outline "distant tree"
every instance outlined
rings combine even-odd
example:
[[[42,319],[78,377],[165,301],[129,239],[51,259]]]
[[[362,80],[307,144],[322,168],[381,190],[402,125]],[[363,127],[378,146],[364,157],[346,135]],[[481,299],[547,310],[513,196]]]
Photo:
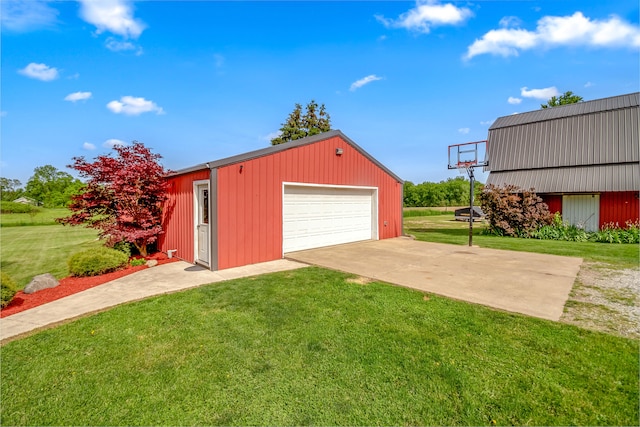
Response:
[[[405,181],[404,186],[404,207],[411,207],[465,206],[469,204],[469,181],[463,177],[455,177],[437,183],[433,182],[424,182],[419,184],[415,184],[410,181]],[[485,185],[476,181],[474,188],[477,197]]]
[[[558,97],[553,96],[548,100],[546,104],[541,104],[541,108],[544,109],[557,106],[577,103],[583,101],[583,98],[579,96],[574,94],[570,91],[568,91]]]
[[[21,188],[22,184],[19,180],[15,179],[11,179],[3,177],[0,177],[0,200],[5,201],[12,201],[22,196],[25,191]]]
[[[302,116],[302,106],[296,102],[294,109],[290,114],[285,122],[280,129],[280,134],[271,140],[271,145],[276,145],[299,139],[308,136],[314,135],[331,130],[330,117],[325,108],[325,104],[319,105],[313,100],[306,105],[306,113]]]
[[[68,173],[59,170],[51,165],[47,165],[34,168],[34,175],[28,180],[25,190],[25,195],[35,200],[38,204],[48,208],[67,206],[70,201],[73,194],[82,186],[82,182]]]
[[[131,146],[115,146],[115,158],[110,155],[98,156],[93,163],[88,162],[82,157],[74,157],[74,164],[69,166],[79,172],[82,177],[87,178],[87,183],[78,195],[74,196],[70,208],[73,212],[70,217],[57,219],[59,223],[73,225],[83,225],[100,230],[99,236],[106,239],[109,246],[125,241],[133,244],[143,256],[147,256],[147,247],[156,241],[158,235],[162,233],[161,221],[162,217],[162,206],[167,197],[167,182],[165,178],[167,172],[158,162],[161,156],[153,153],[141,143],[134,141]]]

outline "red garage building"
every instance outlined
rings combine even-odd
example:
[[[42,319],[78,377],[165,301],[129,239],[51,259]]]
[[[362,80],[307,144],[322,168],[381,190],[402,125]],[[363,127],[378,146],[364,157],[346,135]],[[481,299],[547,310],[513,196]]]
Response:
[[[342,133],[337,130],[180,170],[169,176],[169,199],[165,207],[163,222],[164,233],[159,240],[159,249],[191,263],[199,263],[213,270],[218,270],[282,258],[288,252],[364,240],[398,237],[402,234],[402,211],[403,181]]]

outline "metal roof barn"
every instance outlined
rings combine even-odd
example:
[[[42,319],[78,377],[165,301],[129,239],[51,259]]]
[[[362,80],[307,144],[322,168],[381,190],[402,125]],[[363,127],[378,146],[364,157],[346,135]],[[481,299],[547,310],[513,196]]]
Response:
[[[601,227],[606,221],[621,222],[638,220],[638,193],[640,185],[640,92],[545,109],[498,118],[489,129],[487,148],[488,166],[484,169],[490,172],[486,183],[501,186],[507,184],[515,185],[526,189],[533,188],[540,194],[545,194],[544,199],[558,211],[567,211],[573,209],[572,203],[583,203],[579,197],[567,195],[588,194],[599,196],[600,212],[610,212],[605,215],[591,213]],[[610,203],[624,203],[623,208],[607,205]],[[564,195],[561,202],[557,199],[558,195]],[[616,193],[601,198],[605,193]]]
[[[189,262],[202,264],[213,270],[218,270],[282,258],[286,252],[363,240],[397,237],[402,234],[402,209],[403,181],[341,132],[336,130],[181,170],[169,176],[170,197],[165,209],[163,224],[165,232],[159,240],[159,248]]]

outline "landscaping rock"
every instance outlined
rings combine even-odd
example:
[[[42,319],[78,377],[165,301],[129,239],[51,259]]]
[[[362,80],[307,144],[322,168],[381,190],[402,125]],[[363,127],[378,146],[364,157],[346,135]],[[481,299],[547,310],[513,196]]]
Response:
[[[157,265],[158,263],[158,261],[156,260],[148,260],[146,263],[147,266],[149,267],[153,267]]]
[[[59,286],[59,282],[51,273],[48,273],[35,276],[29,284],[24,288],[23,292],[26,294],[31,294],[43,289],[51,288]]]

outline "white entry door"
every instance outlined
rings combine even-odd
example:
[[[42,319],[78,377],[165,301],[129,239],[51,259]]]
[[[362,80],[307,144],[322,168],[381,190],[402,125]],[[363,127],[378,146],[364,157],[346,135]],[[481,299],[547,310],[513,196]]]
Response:
[[[283,196],[283,253],[288,252],[378,238],[377,221],[377,189],[365,187],[336,187],[310,186],[285,184]]]
[[[563,195],[562,216],[568,223],[584,229],[586,231],[598,231],[599,227],[599,194],[589,194],[585,195]]]
[[[208,184],[200,184],[196,186],[197,198],[197,213],[196,217],[197,237],[197,262],[209,265],[209,189]]]

